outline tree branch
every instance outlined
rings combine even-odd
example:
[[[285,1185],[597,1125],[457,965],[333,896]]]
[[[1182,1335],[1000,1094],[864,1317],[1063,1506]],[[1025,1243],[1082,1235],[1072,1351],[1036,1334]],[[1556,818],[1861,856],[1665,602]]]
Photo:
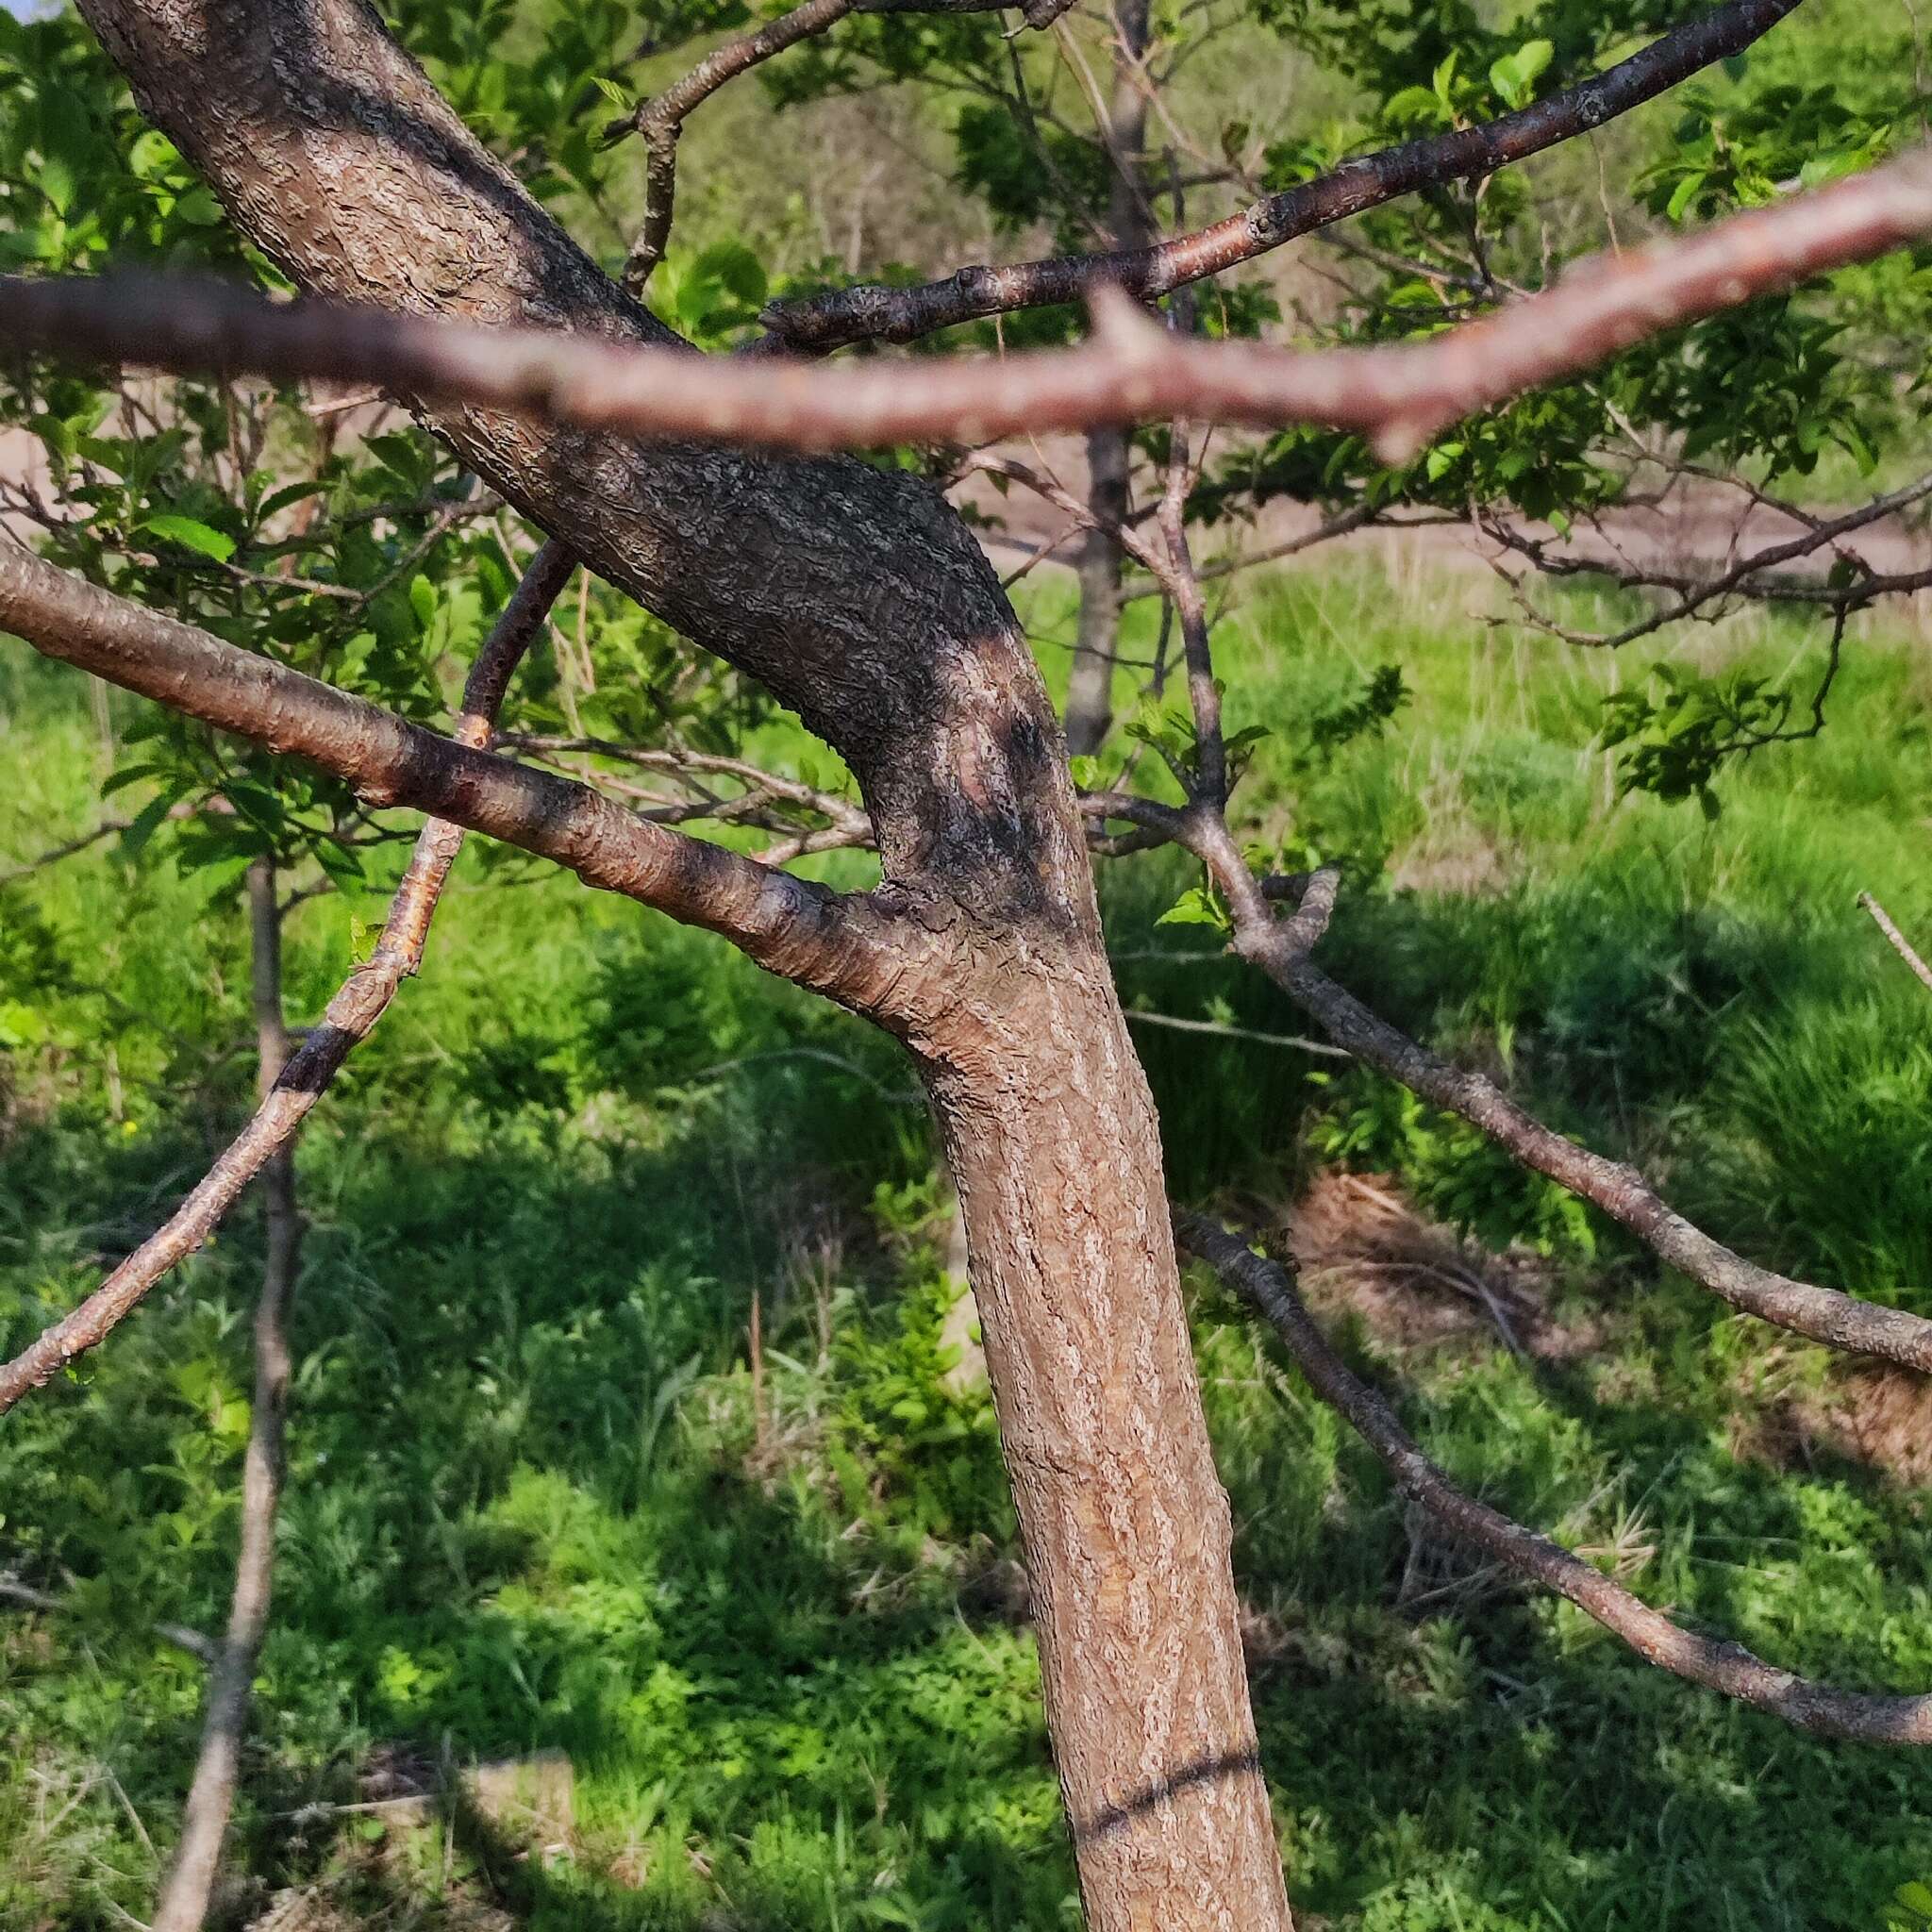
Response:
[[[1171,338],[1122,295],[1096,290],[1094,335],[1081,347],[1001,358],[923,358],[826,368],[773,358],[714,358],[531,328],[492,330],[324,304],[272,304],[230,288],[167,278],[0,280],[0,325],[21,347],[190,373],[253,374],[275,379],[377,380],[419,399],[526,415],[588,430],[817,450],[936,441],[967,441],[1176,417],[1264,426],[1302,422],[1366,434],[1385,461],[1402,460],[1460,416],[1593,366],[1637,342],[1829,270],[1874,258],[1932,232],[1932,153],[1918,151],[1861,175],[1641,250],[1578,263],[1558,286],[1426,341],[1302,353],[1252,343]]]
[[[207,1683],[203,1736],[187,1799],[179,1841],[152,1922],[152,1932],[201,1932],[232,1807],[256,1670],[266,1631],[272,1591],[275,1525],[284,1471],[285,1417],[291,1365],[284,1320],[297,1279],[302,1225],[296,1197],[292,1140],[285,1137],[270,1153],[263,1166],[267,1216],[267,1257],[253,1328],[255,1369],[235,1581],[226,1630]],[[252,990],[257,1022],[258,1086],[267,1102],[290,1055],[281,968],[281,919],[274,866],[263,858],[248,870]]]
[[[803,40],[824,31],[855,9],[858,0],[804,0],[804,4],[712,51],[688,74],[654,98],[641,103],[628,122],[616,122],[607,133],[618,133],[630,126],[643,138],[647,152],[644,208],[640,228],[623,267],[622,283],[628,292],[639,298],[668,243],[675,212],[677,145],[684,120],[702,103],[735,77]]]
[[[1000,10],[1008,0],[804,0],[804,4],[708,53],[690,73],[606,130],[607,138],[631,127],[644,139],[647,150],[645,203],[640,228],[622,270],[623,286],[639,298],[665,251],[675,214],[677,145],[683,123],[700,105],[734,78],[805,40],[821,34],[852,12],[898,13],[964,13]],[[1044,29],[1072,8],[1076,0],[1018,0],[1028,26]]]
[[[858,341],[908,341],[946,326],[1026,308],[1085,302],[1097,286],[1109,285],[1143,301],[1241,264],[1307,233],[1425,187],[1478,178],[1595,127],[1655,97],[1700,69],[1742,51],[1796,7],[1798,0],[1728,0],[1599,75],[1492,122],[1418,141],[1353,160],[1326,175],[1279,192],[1202,230],[1150,246],[995,267],[973,265],[937,282],[908,289],[865,284],[769,308],[760,320],[793,348],[824,351]]]
[[[349,975],[298,1051],[285,1060],[277,1054],[258,1111],[168,1222],[114,1270],[103,1286],[0,1370],[0,1414],[111,1331],[168,1271],[203,1244],[256,1174],[275,1169],[297,1128],[354,1049],[380,1018],[401,983],[420,968],[430,919],[463,837],[460,826],[434,818],[424,827],[372,957]],[[457,729],[459,741],[473,746],[486,740],[511,674],[575,566],[568,552],[553,541],[540,550],[474,661]],[[5,554],[0,551],[0,580],[4,580]],[[248,1678],[242,1679],[244,1711]]]
[[[1386,1023],[1310,962],[1306,955],[1326,921],[1326,907],[1319,904],[1312,923],[1274,922],[1257,891],[1224,831],[1224,850],[1199,839],[1191,822],[1183,831],[1214,872],[1235,912],[1235,949],[1275,981],[1340,1045],[1435,1105],[1480,1128],[1516,1159],[1599,1208],[1643,1241],[1659,1258],[1740,1309],[1787,1330],[1843,1350],[1882,1357],[1932,1374],[1932,1321],[1776,1274],[1737,1255],[1674,1210],[1635,1169],[1586,1149],[1541,1123],[1482,1074],[1454,1065]]]
[[[506,841],[573,871],[589,885],[623,894],[727,938],[768,970],[874,1016],[884,1010],[898,958],[884,930],[887,918],[864,898],[843,897],[706,842],[651,824],[579,783],[497,758],[404,722],[359,699],[75,577],[8,542],[0,541],[0,623],[42,651],[216,726],[320,765],[348,782],[372,805],[412,808]]]
[[[1350,1424],[1389,1469],[1401,1494],[1424,1507],[1448,1530],[1528,1580],[1569,1600],[1653,1665],[1774,1715],[1814,1735],[1868,1742],[1932,1744],[1932,1695],[1871,1695],[1839,1690],[1768,1664],[1738,1643],[1706,1639],[1689,1632],[1577,1556],[1460,1491],[1407,1434],[1390,1403],[1348,1369],[1310,1318],[1288,1270],[1257,1255],[1229,1231],[1197,1215],[1179,1215],[1174,1223],[1181,1243],[1210,1265],[1231,1290],[1258,1307],[1278,1333],[1315,1391]]]
[[[1860,891],[1857,903],[1866,910],[1886,939],[1908,968],[1928,990],[1932,990],[1932,968],[1915,950],[1883,908],[1870,892]]]

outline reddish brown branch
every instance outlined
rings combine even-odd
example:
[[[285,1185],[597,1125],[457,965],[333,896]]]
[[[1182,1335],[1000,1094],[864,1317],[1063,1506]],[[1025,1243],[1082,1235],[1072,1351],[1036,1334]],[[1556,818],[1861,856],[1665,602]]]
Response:
[[[1302,353],[1244,342],[1173,339],[1122,296],[1096,302],[1096,332],[1082,347],[1004,358],[925,358],[827,368],[773,358],[712,358],[529,329],[490,330],[316,303],[275,305],[222,286],[148,277],[97,281],[0,279],[0,325],[20,347],[185,372],[250,373],[276,379],[382,380],[396,391],[640,437],[680,437],[808,450],[925,441],[984,442],[1003,436],[1175,418],[1269,426],[1303,422],[1367,434],[1387,460],[1402,459],[1459,416],[1593,366],[1639,341],[1840,266],[1871,258],[1932,232],[1932,157],[1921,151],[1858,176],[1733,217],[1696,234],[1575,265],[1557,287],[1427,341]]]
[[[1285,190],[1200,231],[1149,246],[996,267],[972,266],[936,282],[907,289],[866,284],[770,308],[760,319],[791,346],[822,351],[861,340],[908,341],[945,326],[1031,307],[1085,302],[1098,285],[1110,285],[1144,301],[1250,260],[1293,239],[1423,188],[1481,177],[1595,127],[1656,97],[1698,70],[1742,51],[1796,7],[1798,0],[1729,0],[1599,75],[1492,122],[1418,141],[1353,160],[1323,177]]]
[[[1866,910],[1886,939],[1908,968],[1928,990],[1932,990],[1932,967],[1919,954],[1872,894],[1860,891],[1857,904]]]
[[[417,973],[435,905],[461,843],[462,829],[447,821],[431,820],[423,829],[372,957],[349,976],[298,1051],[287,1058],[273,1049],[266,1019],[258,1026],[263,1063],[274,1062],[258,1109],[174,1215],[110,1274],[101,1288],[0,1370],[0,1413],[106,1337],[166,1273],[207,1241],[248,1182],[265,1169],[278,1195],[293,1184],[285,1158],[291,1137],[352,1051],[380,1018],[403,979]],[[575,565],[567,550],[552,541],[539,551],[473,664],[457,729],[460,741],[475,746],[486,740],[511,674]],[[267,944],[258,917],[256,953],[262,956]],[[240,1691],[244,1711],[248,1678],[242,1677]]]
[[[1174,1223],[1182,1243],[1212,1267],[1229,1288],[1257,1306],[1279,1334],[1314,1390],[1344,1417],[1389,1469],[1401,1493],[1428,1511],[1443,1527],[1524,1577],[1576,1605],[1650,1664],[1774,1715],[1816,1735],[1872,1742],[1920,1744],[1932,1742],[1932,1695],[1867,1695],[1833,1688],[1766,1663],[1736,1642],[1708,1640],[1689,1632],[1574,1554],[1463,1493],[1424,1455],[1384,1397],[1352,1373],[1315,1325],[1285,1268],[1257,1256],[1229,1231],[1199,1216],[1182,1215]]]

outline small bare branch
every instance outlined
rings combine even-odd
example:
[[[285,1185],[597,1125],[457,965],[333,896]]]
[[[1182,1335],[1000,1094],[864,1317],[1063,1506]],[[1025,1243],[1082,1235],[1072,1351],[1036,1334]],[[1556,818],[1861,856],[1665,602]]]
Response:
[[[170,1220],[114,1271],[101,1288],[0,1370],[0,1414],[106,1337],[167,1272],[204,1243],[249,1181],[274,1162],[347,1058],[386,1008],[403,979],[419,970],[431,915],[463,837],[460,826],[434,819],[424,827],[373,955],[345,982],[296,1053],[275,1068],[258,1110]],[[553,542],[541,549],[478,654],[466,685],[458,733],[471,745],[486,739],[511,673],[575,565],[567,550]]]
[[[1870,892],[1861,891],[1857,897],[1857,904],[1866,910],[1886,939],[1908,968],[1928,990],[1932,990],[1932,969],[1912,946],[1883,908]]]
[[[1384,1398],[1349,1370],[1312,1321],[1287,1269],[1264,1258],[1222,1226],[1196,1215],[1181,1215],[1174,1224],[1181,1242],[1211,1266],[1231,1290],[1258,1307],[1280,1336],[1314,1390],[1350,1424],[1389,1469],[1400,1491],[1457,1536],[1531,1582],[1570,1600],[1652,1665],[1778,1717],[1814,1735],[1873,1742],[1932,1744],[1932,1695],[1867,1695],[1827,1686],[1766,1663],[1736,1642],[1712,1641],[1689,1632],[1579,1557],[1462,1492],[1424,1456]]]

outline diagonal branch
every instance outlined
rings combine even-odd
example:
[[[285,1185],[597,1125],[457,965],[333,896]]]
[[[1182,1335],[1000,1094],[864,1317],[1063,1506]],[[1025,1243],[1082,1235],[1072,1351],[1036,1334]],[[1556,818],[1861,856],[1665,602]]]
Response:
[[[910,288],[863,285],[770,307],[760,319],[791,348],[824,351],[858,341],[908,341],[946,326],[1026,308],[1085,302],[1098,285],[1111,285],[1144,302],[1243,263],[1292,240],[1420,189],[1480,177],[1605,124],[1665,92],[1704,67],[1741,52],[1796,7],[1798,0],[1727,0],[1604,73],[1517,112],[1354,159],[1327,175],[1281,192],[1200,231],[1142,248],[1051,258],[1000,267],[972,266],[941,280]]]
[[[1181,831],[1213,871],[1235,913],[1235,949],[1271,977],[1340,1045],[1426,1100],[1478,1127],[1520,1162],[1595,1206],[1643,1241],[1659,1258],[1745,1313],[1839,1349],[1878,1357],[1932,1373],[1932,1321],[1776,1274],[1738,1256],[1671,1208],[1637,1170],[1589,1150],[1543,1124],[1483,1075],[1445,1060],[1374,1014],[1307,958],[1332,904],[1333,874],[1317,874],[1300,911],[1287,922],[1275,922],[1224,828],[1218,841],[1202,838],[1191,820]],[[1325,876],[1328,896],[1315,904],[1312,921],[1303,917]]]
[[[1920,956],[1883,908],[1870,892],[1860,891],[1857,904],[1866,910],[1886,939],[1907,967],[1928,990],[1932,990],[1932,967]]]
[[[531,328],[489,329],[316,303],[276,304],[222,286],[164,278],[0,280],[0,325],[20,347],[190,373],[253,374],[277,379],[375,380],[427,403],[458,404],[607,432],[811,450],[994,439],[1171,418],[1267,426],[1304,422],[1367,435],[1384,460],[1402,461],[1458,417],[1592,367],[1638,342],[1838,267],[1872,258],[1932,232],[1932,154],[1921,150],[1856,176],[1624,255],[1578,262],[1557,287],[1424,341],[1310,352],[1172,337],[1117,291],[1095,291],[1095,333],[1079,348],[993,358],[921,358],[824,367],[779,358],[715,358]]]
[[[1654,1666],[1781,1718],[1811,1734],[1860,1741],[1908,1744],[1932,1743],[1932,1695],[1872,1695],[1839,1690],[1768,1664],[1738,1643],[1705,1639],[1686,1630],[1574,1554],[1460,1491],[1407,1434],[1390,1403],[1350,1371],[1312,1321],[1287,1269],[1257,1256],[1228,1230],[1197,1215],[1181,1215],[1174,1224],[1181,1242],[1211,1266],[1230,1289],[1257,1307],[1276,1330],[1318,1394],[1343,1416],[1387,1466],[1402,1494],[1429,1511],[1446,1529],[1525,1578],[1571,1601]]]
[[[322,766],[353,786],[371,804],[418,808],[563,865],[593,887],[621,893],[729,939],[765,968],[869,1014],[884,1013],[895,968],[904,960],[883,931],[886,916],[867,899],[844,897],[713,845],[647,823],[583,785],[538,769],[515,764],[399,720],[379,708],[88,583],[9,543],[0,542],[0,623],[38,649],[205,722]]]
[[[170,1220],[119,1266],[97,1291],[0,1370],[0,1414],[107,1336],[167,1272],[204,1243],[250,1180],[276,1163],[299,1125],[355,1048],[385,1011],[402,981],[418,972],[432,913],[464,835],[458,825],[434,818],[424,827],[372,957],[350,974],[299,1050],[275,1069],[255,1114]],[[539,551],[473,664],[457,729],[459,741],[475,745],[487,739],[508,679],[575,565],[568,552],[553,541]],[[243,1710],[252,1665],[240,1683]]]

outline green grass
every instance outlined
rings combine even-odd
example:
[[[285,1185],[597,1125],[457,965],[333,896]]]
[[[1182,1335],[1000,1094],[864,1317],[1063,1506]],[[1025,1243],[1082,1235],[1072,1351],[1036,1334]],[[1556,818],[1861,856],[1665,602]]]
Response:
[[[537,1927],[1046,1927],[1073,1923],[1073,1882],[1039,1715],[1034,1653],[1001,1588],[1013,1533],[985,1399],[943,1386],[930,1139],[891,1046],[668,922],[471,854],[439,922],[428,963],[307,1132],[291,1477],[236,1859],[256,1889],[320,1884],[355,1924],[441,1925],[490,1901]],[[1932,930],[1924,644],[1894,627],[1858,639],[1827,734],[1723,779],[1721,818],[1616,797],[1591,737],[1600,693],[1642,671],[1463,620],[1483,588],[1354,562],[1252,587],[1221,633],[1235,723],[1274,722],[1243,793],[1256,842],[1351,868],[1324,962],[1394,1019],[1495,1064],[1569,1130],[1647,1163],[1681,1201],[1759,1258],[1932,1308],[1932,1008],[1851,902],[1865,886],[1916,932]],[[1305,1924],[1368,1932],[1874,1927],[1894,1886],[1932,1872],[1932,1771],[1912,1755],[1816,1742],[1650,1673],[1570,1608],[1528,1600],[1433,1547],[1419,1556],[1438,1595],[1402,1602],[1411,1533],[1378,1468],[1219,1296],[1200,1290],[1201,1366],[1260,1644],[1254,1687],[1293,1891]],[[1688,1621],[1857,1686],[1932,1686],[1932,1541],[1922,1494],[1819,1453],[1808,1469],[1738,1451],[1753,1421],[1824,1388],[1827,1367],[1676,1282],[1375,1083],[1293,1050],[1141,1027],[1179,1192],[1279,1206],[1326,1159],[1395,1170],[1425,1207],[1545,1245],[1557,1313],[1600,1337],[1565,1362],[1523,1362],[1480,1339],[1407,1349],[1349,1324],[1343,1341],[1461,1480],[1575,1541],[1644,1550],[1635,1586]],[[0,1607],[0,1926],[108,1927],[144,1913],[175,1823],[198,1728],[199,1667],[153,1635],[154,1619],[218,1627],[231,1558],[258,1229],[248,1208],[86,1368],[0,1424],[0,1565],[71,1599],[63,1615]],[[17,1037],[0,1148],[0,1345],[15,1346],[162,1213],[246,1101],[241,924],[186,880],[98,851],[0,893],[0,1005]],[[469,1812],[420,1832],[343,1811],[377,1747],[461,1762],[560,1748],[575,1766],[575,1829],[550,1862]],[[1158,856],[1114,866],[1105,894],[1125,994],[1146,1009],[1291,1035],[1298,1015],[1193,928],[1153,924],[1190,879]],[[1,854],[27,854],[91,822],[100,756],[78,682],[11,651],[0,656]],[[1416,696],[1383,734],[1310,763],[1293,723],[1348,695],[1377,662],[1401,662]],[[349,958],[349,908],[321,900],[292,924],[291,1006],[312,1016]],[[1819,640],[1777,623],[1698,641],[1803,675]],[[1051,584],[1028,607],[1051,672],[1069,612]],[[754,1293],[767,1345],[756,1401],[746,1354]]]

